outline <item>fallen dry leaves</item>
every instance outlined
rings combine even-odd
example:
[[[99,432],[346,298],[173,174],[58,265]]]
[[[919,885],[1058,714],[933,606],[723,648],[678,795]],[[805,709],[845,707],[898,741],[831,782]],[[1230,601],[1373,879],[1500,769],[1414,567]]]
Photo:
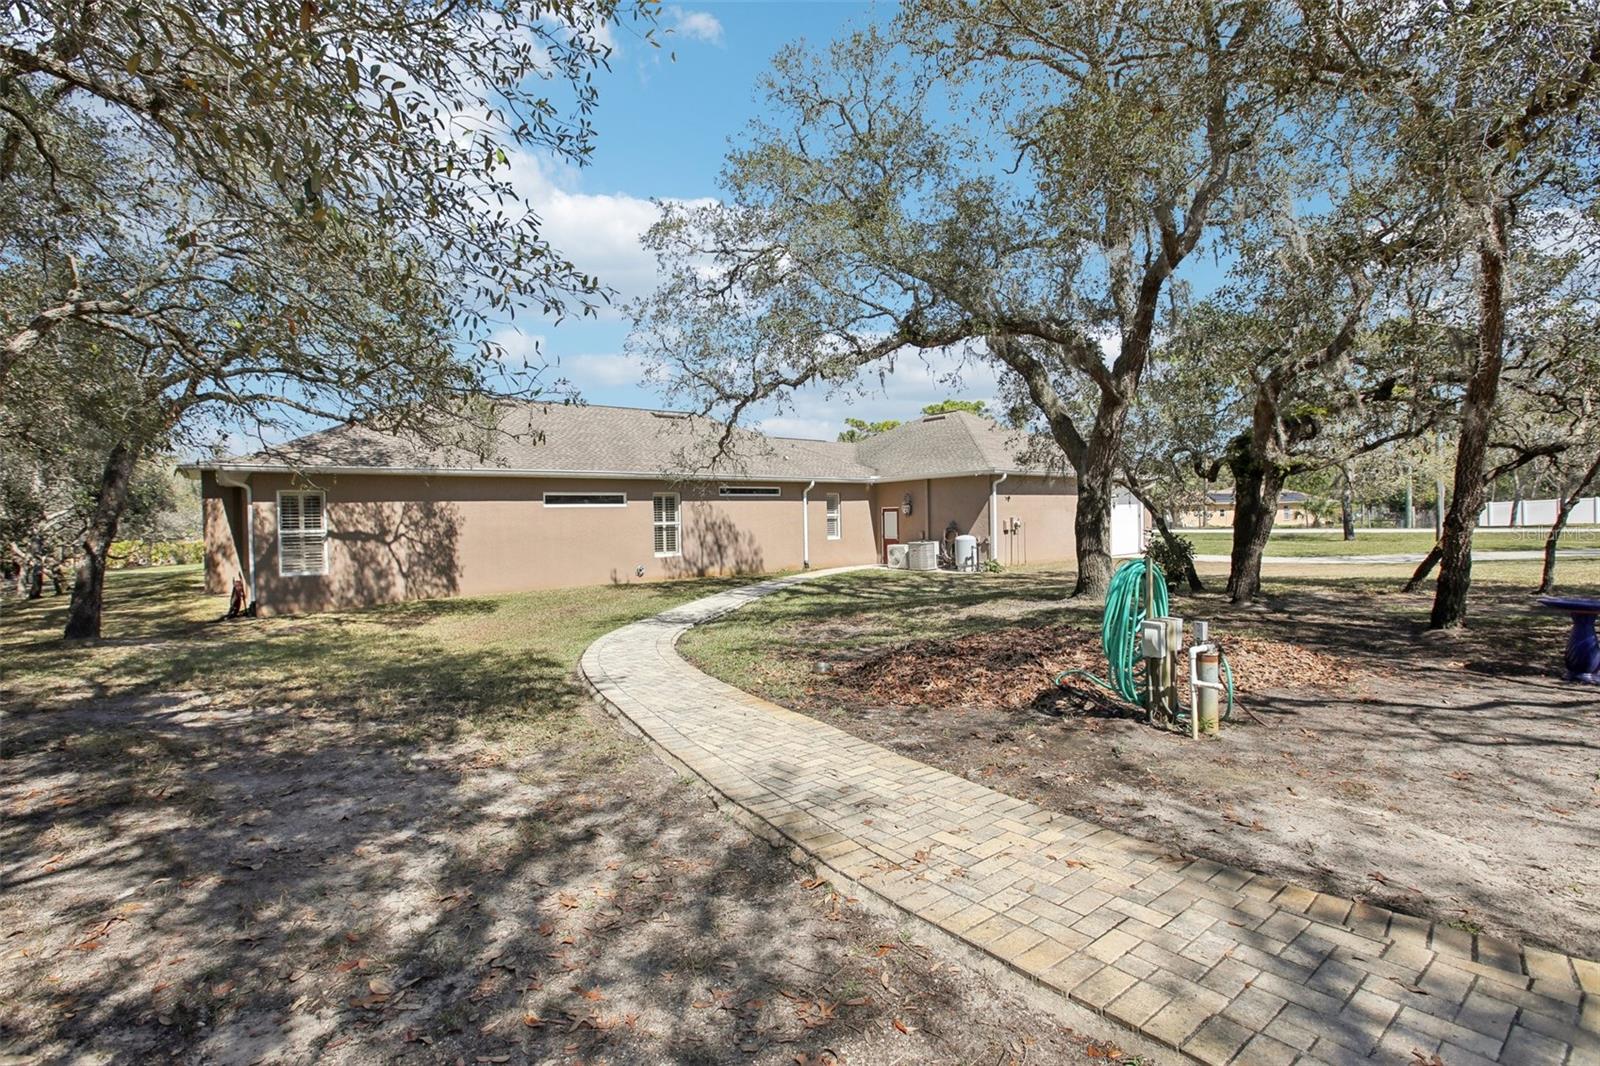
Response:
[[[1056,694],[1055,678],[1067,670],[1084,670],[1102,676],[1107,672],[1098,632],[1062,625],[1041,627],[1006,627],[949,639],[922,640],[884,650],[827,675],[818,683],[876,705],[947,707],[977,705],[1020,708]],[[1348,684],[1354,673],[1348,665],[1331,656],[1287,642],[1251,637],[1224,638],[1224,647],[1240,694],[1272,689],[1319,688]],[[1098,699],[1104,694],[1085,681],[1083,690]]]

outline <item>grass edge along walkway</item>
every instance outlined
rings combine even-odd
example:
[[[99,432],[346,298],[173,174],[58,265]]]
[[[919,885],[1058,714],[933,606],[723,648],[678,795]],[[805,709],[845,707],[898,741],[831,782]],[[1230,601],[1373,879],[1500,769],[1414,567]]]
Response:
[[[702,779],[751,828],[827,878],[917,921],[922,938],[954,947],[992,972],[1004,969],[1058,1004],[1090,1009],[1201,1063],[1337,1063],[1439,1057],[1451,1065],[1600,1062],[1600,965],[1324,894],[1218,863],[1169,854],[1155,845],[993,791],[759,699],[704,674],[679,657],[674,644],[687,629],[822,572],[755,584],[696,600],[599,637],[583,654],[580,671],[595,695],[681,770]]]

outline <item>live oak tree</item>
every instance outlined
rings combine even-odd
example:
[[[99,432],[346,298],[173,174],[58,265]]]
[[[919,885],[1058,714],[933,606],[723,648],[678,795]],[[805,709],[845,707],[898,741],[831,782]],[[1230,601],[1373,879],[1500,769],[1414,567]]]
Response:
[[[1452,245],[1466,251],[1475,288],[1474,335],[1459,416],[1453,488],[1440,547],[1440,571],[1429,624],[1436,629],[1464,625],[1470,584],[1472,534],[1484,500],[1490,440],[1506,357],[1506,296],[1517,243],[1545,240],[1564,217],[1594,203],[1600,146],[1600,7],[1593,0],[1511,0],[1501,4],[1303,5],[1308,67],[1344,91],[1352,136],[1397,164],[1398,173],[1453,223]]]
[[[897,420],[885,420],[873,422],[856,418],[851,417],[844,419],[847,427],[837,435],[837,441],[850,443],[859,442],[895,428],[902,424]]]
[[[1546,536],[1542,552],[1542,563],[1540,580],[1536,591],[1542,594],[1552,591],[1555,585],[1557,554],[1560,540],[1574,509],[1580,500],[1600,487],[1600,445],[1591,440],[1589,444],[1589,459],[1586,465],[1574,465],[1569,489],[1558,498],[1556,517]]]
[[[129,429],[131,384],[113,371],[119,360],[104,351],[105,338],[78,338],[82,343],[68,343],[72,327],[45,343],[63,347],[49,359],[30,359],[18,365],[6,387],[6,402],[0,406],[0,540],[7,566],[16,568],[19,594],[38,595],[47,580],[57,594],[76,563],[84,536],[97,505],[106,456]],[[164,540],[192,538],[197,523],[199,486],[178,474],[166,440],[152,439],[145,456],[132,470],[119,536]],[[62,373],[69,373],[72,387],[62,380]]]
[[[86,390],[90,373],[118,385],[95,506],[88,520],[67,635],[98,636],[104,565],[140,457],[228,429],[247,436],[306,418],[360,419],[428,433],[464,410],[493,414],[479,397],[537,392],[537,371],[508,377],[492,330],[513,313],[586,310],[606,293],[541,238],[541,223],[519,189],[513,154],[530,151],[581,164],[591,150],[596,71],[609,55],[601,36],[617,21],[638,17],[648,38],[652,7],[605,0],[584,6],[475,0],[423,9],[361,2],[330,5],[228,0],[220,5],[23,2],[9,6],[0,52],[0,383],[41,360],[66,389]]]
[[[1558,545],[1577,502],[1600,489],[1600,295],[1590,286],[1538,320],[1536,335],[1525,357],[1510,368],[1514,401],[1504,421],[1513,424],[1495,436],[1516,438],[1520,455],[1541,447],[1547,451],[1543,462],[1556,489],[1557,510],[1543,543],[1543,560],[1537,592],[1550,592],[1555,584]]]
[[[926,405],[920,410],[923,415],[931,415],[958,412],[963,412],[985,417],[989,415],[986,401],[974,400],[947,399],[938,402]]]
[[[32,154],[44,162],[60,206],[80,205],[97,190],[96,174],[65,169],[61,156],[71,127],[56,120],[70,104],[104,115],[126,135],[143,140],[183,188],[202,188],[229,213],[287,231],[339,216],[411,236],[428,247],[436,271],[471,295],[450,308],[457,326],[471,332],[493,314],[525,305],[556,308],[567,295],[593,296],[598,288],[541,239],[539,220],[520,198],[506,153],[527,148],[581,162],[592,150],[590,117],[598,97],[592,74],[610,52],[599,36],[614,19],[649,10],[610,0],[587,4],[477,0],[425,8],[370,2],[288,4],[254,0],[126,4],[25,1],[8,5],[8,27],[0,37],[0,159]],[[64,320],[117,315],[127,300],[61,265],[33,315],[7,323],[0,375]]]
[[[1110,508],[1126,419],[1152,354],[1161,297],[1221,221],[1256,208],[1241,192],[1278,140],[1293,86],[1282,74],[1283,9],[1256,2],[1161,5],[1052,4],[1039,0],[940,0],[911,7],[887,30],[864,29],[817,55],[793,48],[781,53],[764,85],[770,113],[728,157],[721,204],[670,208],[649,236],[667,281],[637,309],[631,345],[657,366],[679,395],[734,422],[759,402],[776,402],[804,384],[843,382],[917,352],[946,352],[989,362],[1015,380],[1077,476],[1077,592],[1101,595],[1110,581]],[[1078,418],[1064,397],[1085,386],[1095,394],[1091,417]]]

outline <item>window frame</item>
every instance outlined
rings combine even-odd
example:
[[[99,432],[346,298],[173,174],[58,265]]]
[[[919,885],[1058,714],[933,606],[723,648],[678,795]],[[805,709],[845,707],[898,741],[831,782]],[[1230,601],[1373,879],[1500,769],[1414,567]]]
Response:
[[[652,494],[652,549],[656,546],[658,533],[669,528],[672,532],[672,550],[654,550],[654,558],[672,558],[681,557],[681,531],[682,523],[680,494],[676,492],[657,492]],[[671,520],[664,521],[657,518],[659,501],[671,499]],[[663,536],[660,541],[664,546],[667,539]]]
[[[842,501],[840,493],[825,493],[825,539],[832,541],[842,540]]]
[[[324,577],[329,573],[327,503],[325,490],[311,489],[286,489],[277,491],[275,501],[275,516],[278,572],[281,578]],[[306,497],[319,497],[319,510],[320,530],[307,530],[304,525],[305,508],[302,502],[300,506],[301,525],[290,534],[303,537],[313,533],[320,536],[321,553],[321,570],[288,570],[285,565],[284,541],[285,533],[283,503],[285,496]]]
[[[718,493],[720,498],[746,499],[762,499],[781,498],[782,492],[781,486],[773,485],[725,485],[719,486]]]
[[[626,492],[587,492],[557,491],[542,493],[542,503],[543,507],[564,508],[613,508],[626,507],[628,502]],[[613,497],[615,502],[553,502],[551,497]]]

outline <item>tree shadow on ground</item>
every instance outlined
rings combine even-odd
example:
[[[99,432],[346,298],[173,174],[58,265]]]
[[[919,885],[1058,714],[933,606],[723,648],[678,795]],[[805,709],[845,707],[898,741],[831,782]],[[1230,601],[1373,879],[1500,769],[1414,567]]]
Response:
[[[430,1059],[454,1044],[554,1056],[570,1043],[596,1048],[622,1019],[608,1017],[607,998],[646,987],[633,1006],[663,1028],[652,1041],[668,1062],[699,1058],[693,1028],[665,1021],[692,1018],[691,1002],[708,994],[702,976],[761,996],[798,976],[789,965],[753,957],[744,945],[771,942],[780,932],[760,907],[736,915],[740,937],[718,937],[726,892],[760,894],[778,872],[724,847],[702,859],[682,833],[673,796],[640,806],[628,792],[593,793],[553,757],[536,757],[514,767],[452,765],[447,748],[424,755],[402,746],[374,747],[369,736],[341,725],[334,707],[311,724],[296,710],[222,712],[205,704],[171,707],[154,702],[118,708],[123,725],[105,734],[102,715],[40,717],[17,733],[14,757],[48,772],[49,796],[6,820],[1,888],[9,900],[53,907],[54,926],[12,943],[37,955],[10,974],[8,1052],[52,1057],[68,1046],[131,1061],[177,1047],[219,1061],[322,1058],[347,1041]],[[506,1027],[486,1042],[478,1030],[498,1017]],[[62,966],[76,956],[94,960],[91,967]],[[458,660],[443,667],[483,669]]]
[[[9,933],[0,990],[11,1009],[0,1025],[0,1052],[49,1060],[88,1054],[128,1063],[173,1055],[208,1061],[433,1061],[510,1054],[515,1060],[597,1056],[630,1061],[776,1063],[883,1031],[915,1057],[991,1056],[992,1035],[956,1021],[966,990],[957,981],[865,997],[875,947],[894,932],[797,885],[800,875],[769,848],[714,815],[706,802],[587,709],[571,663],[593,634],[681,599],[739,584],[709,581],[572,593],[588,605],[610,596],[605,612],[564,610],[562,596],[416,602],[344,615],[215,626],[173,612],[163,621],[128,618],[141,644],[73,646],[10,628],[7,647],[77,670],[72,686],[30,685],[9,701],[0,792],[0,925]],[[891,1030],[890,1015],[918,1019],[915,1037]],[[147,603],[187,603],[156,584]]]

